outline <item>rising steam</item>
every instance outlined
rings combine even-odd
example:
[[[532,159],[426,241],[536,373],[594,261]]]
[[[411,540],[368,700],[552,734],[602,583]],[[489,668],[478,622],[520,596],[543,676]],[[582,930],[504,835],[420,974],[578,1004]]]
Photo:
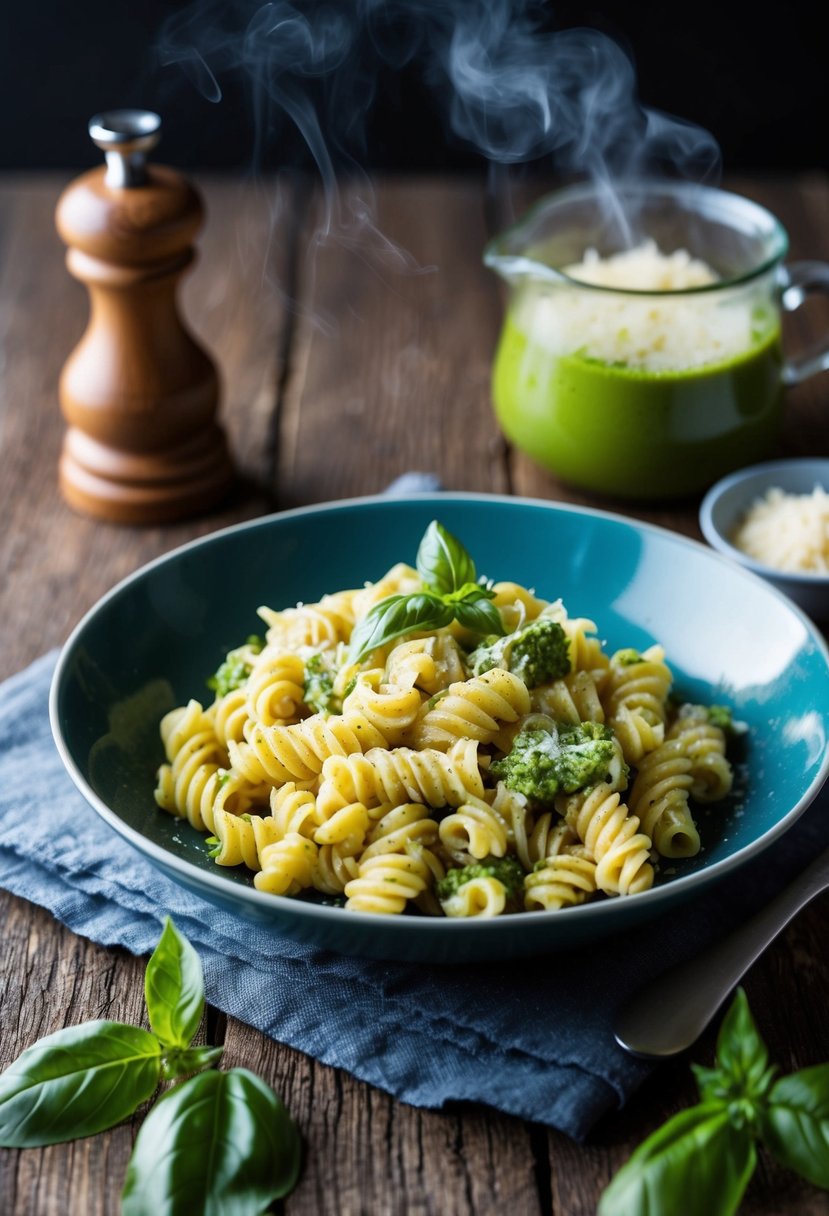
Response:
[[[447,127],[494,166],[546,161],[555,171],[585,176],[600,184],[614,207],[614,182],[663,172],[699,180],[713,180],[719,172],[719,150],[712,136],[698,127],[640,105],[633,66],[619,45],[597,30],[571,29],[551,32],[542,27],[540,6],[532,0],[363,0],[295,5],[282,0],[198,0],[167,19],[157,48],[163,65],[177,64],[207,100],[221,101],[223,75],[241,71],[250,83],[256,135],[255,158],[262,164],[277,124],[287,116],[300,132],[322,177],[327,202],[326,231],[346,232],[370,213],[367,178],[356,214],[343,215],[336,182],[340,173],[361,177],[367,119],[375,102],[379,70],[416,64],[446,117]]]

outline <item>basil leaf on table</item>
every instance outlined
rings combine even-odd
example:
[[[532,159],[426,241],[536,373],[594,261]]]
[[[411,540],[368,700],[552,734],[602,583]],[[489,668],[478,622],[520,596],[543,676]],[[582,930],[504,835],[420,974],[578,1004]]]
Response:
[[[756,1163],[756,1152],[751,1134],[744,1128],[735,1128],[730,1121],[728,1111],[719,1103],[705,1103],[680,1112],[647,1139],[615,1176],[601,1198],[597,1216],[653,1216],[657,1213],[675,1213],[684,1216],[731,1216],[736,1213]]]
[[[466,583],[475,583],[476,573],[474,562],[462,543],[434,519],[429,525],[419,545],[416,560],[416,568],[426,586],[442,595],[456,591]]]
[[[767,1104],[760,1114],[760,1125],[763,1141],[780,1163],[801,1175],[819,1187],[829,1189],[829,1063],[798,1071],[782,1078],[775,1083],[767,1097]]]
[[[256,1216],[295,1186],[300,1164],[300,1139],[296,1128],[276,1094],[256,1075],[242,1068],[226,1072],[208,1071],[176,1086],[159,1100],[142,1123],[128,1168],[122,1199],[122,1216],[228,1216]]]
[[[432,631],[450,624],[455,615],[454,606],[447,605],[440,597],[427,592],[410,593],[389,596],[375,604],[353,630],[350,641],[352,662],[359,662],[372,651],[392,640],[417,630]]]
[[[115,1022],[93,1021],[67,1028],[43,1038],[26,1050],[0,1077],[0,1146],[16,1148],[42,1146],[88,1136],[112,1127],[130,1117],[138,1107],[152,1095],[159,1083],[162,1048],[156,1037],[145,1030]]]
[[[194,948],[176,929],[171,919],[167,916],[161,937],[147,965],[145,976],[145,997],[151,1028],[163,1045],[170,1047],[188,1047],[200,1024],[204,1008],[204,986],[201,962]]]
[[[704,1078],[706,1086],[705,1097],[716,1096],[726,1099],[737,1096],[752,1100],[762,1098],[772,1081],[774,1070],[769,1068],[768,1052],[755,1024],[744,988],[738,987],[719,1030],[716,1048],[716,1071],[722,1075],[723,1091],[715,1092],[717,1087],[707,1075],[707,1070],[695,1070],[701,1086]]]

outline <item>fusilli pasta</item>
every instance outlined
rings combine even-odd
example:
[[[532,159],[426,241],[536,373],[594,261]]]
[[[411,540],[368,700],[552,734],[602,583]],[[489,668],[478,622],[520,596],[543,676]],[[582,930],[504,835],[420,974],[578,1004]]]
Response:
[[[590,900],[625,897],[647,891],[659,876],[660,858],[688,858],[701,847],[693,805],[723,800],[734,783],[722,708],[670,701],[673,678],[661,645],[606,651],[593,622],[515,582],[475,583],[472,558],[443,530],[433,585],[420,552],[416,569],[401,562],[377,582],[277,611],[260,608],[268,634],[237,646],[208,681],[216,696],[207,709],[195,698],[168,713],[159,725],[166,759],[157,772],[157,806],[206,833],[215,864],[250,870],[257,891],[342,903],[348,910],[387,914],[410,912],[458,918],[570,909]],[[417,613],[407,625],[406,604],[417,600]],[[441,624],[429,627],[429,614],[437,604]]]

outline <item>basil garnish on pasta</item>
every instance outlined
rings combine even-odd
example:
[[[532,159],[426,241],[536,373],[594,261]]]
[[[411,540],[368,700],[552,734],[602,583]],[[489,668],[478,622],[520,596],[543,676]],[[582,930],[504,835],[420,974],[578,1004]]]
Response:
[[[425,585],[439,594],[449,594],[476,582],[476,569],[473,559],[459,540],[435,520],[430,523],[419,545],[416,561],[416,568]]]
[[[431,632],[449,625],[454,621],[475,633],[502,636],[505,631],[501,615],[491,601],[495,595],[489,588],[477,582],[474,561],[460,541],[436,520],[430,523],[419,545],[416,566],[425,589],[411,593],[391,595],[375,604],[353,630],[350,643],[352,662],[359,662],[377,648],[415,631]]]

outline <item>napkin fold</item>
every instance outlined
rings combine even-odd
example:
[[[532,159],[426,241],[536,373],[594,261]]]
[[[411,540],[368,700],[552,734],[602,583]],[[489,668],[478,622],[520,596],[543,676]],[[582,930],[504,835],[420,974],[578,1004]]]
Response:
[[[364,960],[312,949],[212,906],[169,880],[107,826],[78,793],[64,769],[52,739],[48,719],[48,691],[57,653],[52,652],[0,686],[0,886],[45,908],[76,933],[107,946],[119,945],[140,956],[153,951],[167,913],[198,950],[204,966],[207,1000],[226,1013],[327,1064],[344,1069],[410,1104],[433,1108],[458,1100],[483,1102],[513,1115],[551,1125],[581,1140],[604,1113],[622,1105],[654,1067],[627,1055],[612,1039],[612,1018],[620,1003],[652,975],[698,951],[765,902],[829,842],[829,801],[825,790],[794,828],[762,857],[691,904],[612,940],[564,953],[513,962],[438,967]]]

